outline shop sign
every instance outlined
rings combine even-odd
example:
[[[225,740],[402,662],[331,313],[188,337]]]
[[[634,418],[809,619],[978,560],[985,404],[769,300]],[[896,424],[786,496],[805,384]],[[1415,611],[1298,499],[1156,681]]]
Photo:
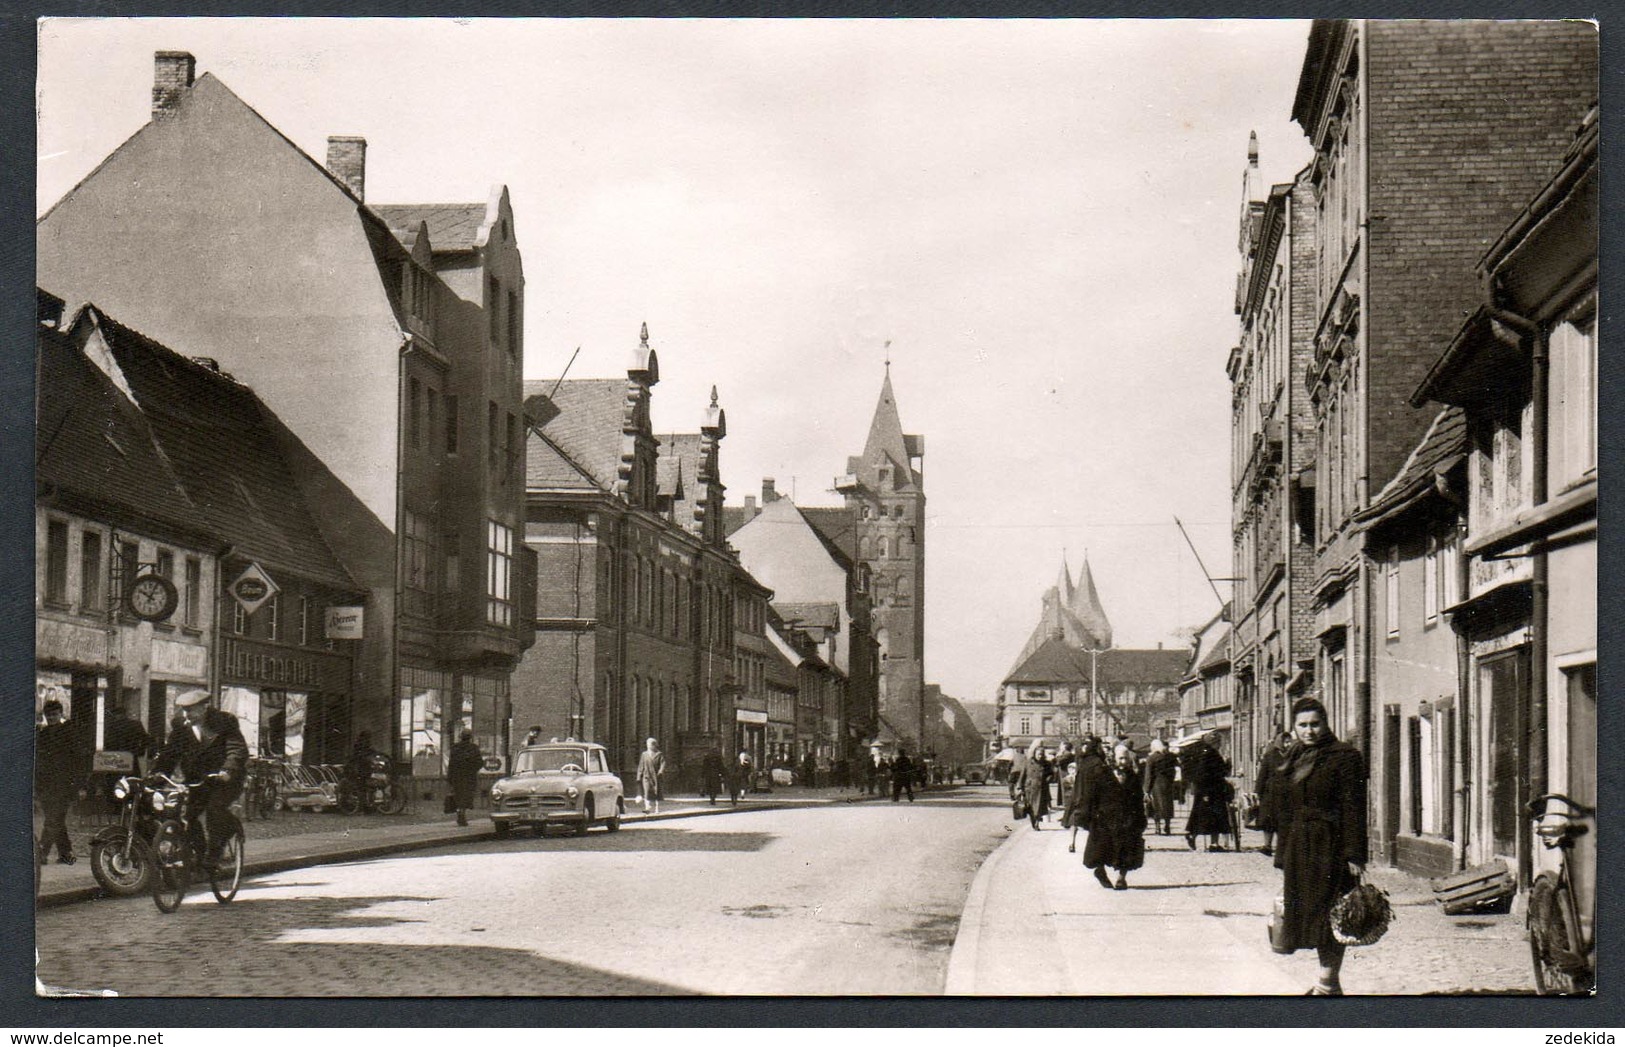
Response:
[[[275,648],[264,648],[227,638],[221,645],[221,671],[223,676],[234,681],[303,690],[343,692],[349,690],[348,661],[330,656],[321,659],[287,653]]]
[[[364,622],[364,608],[360,606],[329,606],[325,613],[325,637],[330,640],[359,640],[363,638]]]
[[[104,666],[110,664],[107,635],[103,631],[72,623],[36,618],[36,660],[58,662],[86,666]]]
[[[279,588],[265,571],[256,563],[250,563],[228,587],[228,591],[246,613],[251,615],[279,592]]]
[[[167,678],[181,677],[185,678],[202,679],[207,677],[208,663],[208,649],[201,645],[154,638],[152,643],[150,669],[152,676]]]
[[[93,753],[91,769],[93,773],[133,773],[135,769],[135,759],[132,753],[125,751],[107,751],[103,750]]]
[[[768,720],[766,711],[759,711],[744,709],[738,709],[736,712],[736,721],[742,723],[766,724]]]

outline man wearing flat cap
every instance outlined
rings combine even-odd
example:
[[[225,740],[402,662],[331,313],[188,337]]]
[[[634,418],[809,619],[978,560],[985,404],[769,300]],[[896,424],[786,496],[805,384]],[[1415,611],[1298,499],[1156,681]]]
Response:
[[[194,688],[176,697],[177,715],[165,744],[154,763],[153,772],[170,774],[178,767],[185,781],[204,783],[193,795],[193,802],[203,810],[208,843],[206,853],[210,864],[217,860],[221,850],[239,824],[229,807],[242,792],[248,750],[236,716],[210,707],[208,691]]]

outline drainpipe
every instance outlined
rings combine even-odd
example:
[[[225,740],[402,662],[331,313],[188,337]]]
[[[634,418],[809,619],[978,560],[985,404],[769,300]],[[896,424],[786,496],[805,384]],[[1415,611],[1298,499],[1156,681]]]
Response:
[[[1471,659],[1467,634],[1461,623],[1451,622],[1455,634],[1457,686],[1454,720],[1457,742],[1451,754],[1454,782],[1451,830],[1453,868],[1460,870],[1467,868],[1467,853],[1471,821],[1471,749],[1472,721],[1469,715]],[[1434,474],[1434,488],[1438,496],[1456,508],[1460,518],[1456,524],[1455,560],[1449,567],[1456,572],[1458,595],[1467,593],[1470,582],[1467,558],[1462,551],[1465,547],[1467,500],[1452,490],[1443,475]]]
[[[1530,798],[1547,793],[1549,779],[1547,714],[1549,701],[1547,671],[1549,639],[1548,618],[1549,609],[1548,556],[1543,543],[1537,542],[1532,551],[1532,571],[1530,634],[1530,699],[1528,745],[1528,788]],[[1547,501],[1547,451],[1549,356],[1547,339],[1537,324],[1529,318],[1492,305],[1488,311],[1493,320],[1512,329],[1530,346],[1532,399],[1530,444],[1532,461],[1530,484],[1531,505],[1538,506]],[[1492,283],[1490,299],[1492,303],[1498,296]]]
[[[404,416],[407,403],[408,360],[416,348],[413,334],[403,333],[398,359],[397,400],[396,510],[394,524],[394,591],[390,627],[390,644],[388,678],[389,690],[385,698],[385,707],[390,717],[388,728],[394,735],[389,741],[388,751],[393,760],[400,735],[399,704],[401,670],[400,661],[400,620],[404,597],[401,555],[401,537],[404,531],[404,490],[406,479],[406,420]],[[449,746],[444,744],[447,710],[457,701],[458,681],[453,678],[453,692],[442,705],[441,725],[442,737],[441,753],[449,752]],[[356,716],[351,715],[352,747],[356,733]]]
[[[1360,440],[1361,456],[1357,496],[1359,507],[1366,507],[1370,494],[1369,408],[1370,398],[1369,364],[1371,319],[1369,312],[1371,285],[1370,261],[1372,249],[1370,156],[1369,21],[1362,19],[1356,23],[1358,117],[1358,139],[1364,146],[1361,150],[1360,195],[1364,203],[1361,216],[1360,269],[1360,291],[1364,297],[1361,307],[1362,316],[1358,333],[1359,353],[1358,395],[1362,404],[1361,419],[1368,429],[1366,437]],[[1356,611],[1360,616],[1359,642],[1361,646],[1358,664],[1350,657],[1349,666],[1359,665],[1363,678],[1357,682],[1361,742],[1369,776],[1373,749],[1370,737],[1372,714],[1371,676],[1374,657],[1371,634],[1370,591],[1371,580],[1367,557],[1362,547],[1360,551],[1358,597],[1362,605]]]

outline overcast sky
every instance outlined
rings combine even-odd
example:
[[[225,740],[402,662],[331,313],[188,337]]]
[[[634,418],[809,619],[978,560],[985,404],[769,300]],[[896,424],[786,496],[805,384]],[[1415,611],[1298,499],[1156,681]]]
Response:
[[[864,442],[888,354],[904,429],[926,435],[927,677],[965,700],[989,700],[1032,628],[1065,549],[1075,571],[1086,549],[1118,646],[1153,646],[1212,616],[1218,603],[1172,519],[1183,518],[1212,575],[1230,576],[1228,350],[1235,342],[1236,245],[1248,132],[1258,131],[1265,181],[1289,181],[1311,152],[1288,117],[1309,26],[1287,21],[889,21],[109,19],[44,21],[40,35],[38,206],[42,212],[149,118],[153,51],[181,48],[318,160],[331,133],[367,137],[367,201],[377,203],[483,201],[494,182],[509,186],[527,274],[526,377],[553,378],[580,345],[571,378],[620,375],[645,320],[662,363],[653,409],[658,431],[697,430],[713,383],[729,418],[722,465],[732,505],[772,476],[803,505],[839,504],[829,487]]]

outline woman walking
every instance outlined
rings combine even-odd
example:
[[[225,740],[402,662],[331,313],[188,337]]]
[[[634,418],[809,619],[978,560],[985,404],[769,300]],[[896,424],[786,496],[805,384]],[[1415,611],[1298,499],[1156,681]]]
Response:
[[[1092,869],[1097,882],[1106,889],[1128,890],[1126,874],[1143,866],[1145,849],[1143,836],[1147,821],[1139,768],[1128,746],[1118,746],[1109,770],[1091,776],[1079,785],[1081,814],[1089,828],[1083,859],[1085,867]],[[1107,865],[1118,871],[1115,886],[1106,871]]]
[[[1018,788],[1024,800],[1032,828],[1036,831],[1040,829],[1040,821],[1047,817],[1050,811],[1050,801],[1049,786],[1051,765],[1046,757],[1042,739],[1035,739],[1029,747],[1018,783]]]
[[[1086,833],[1090,830],[1083,807],[1083,800],[1088,788],[1087,782],[1095,776],[1107,773],[1106,763],[1102,755],[1099,739],[1090,734],[1083,739],[1076,759],[1072,765],[1073,781],[1067,805],[1063,812],[1063,827],[1071,829],[1071,837],[1068,849],[1069,853],[1075,853],[1077,833],[1081,827]]]
[[[1171,823],[1174,815],[1175,781],[1177,763],[1161,739],[1153,739],[1150,744],[1150,752],[1144,764],[1144,777],[1143,786],[1146,794],[1149,819],[1156,823],[1158,835],[1167,835],[1171,833]]]
[[[1333,903],[1357,883],[1367,860],[1365,766],[1360,751],[1333,736],[1324,706],[1314,698],[1302,698],[1292,706],[1293,741],[1281,768],[1277,791],[1277,847],[1274,865],[1283,871],[1283,921],[1277,951],[1290,952],[1303,948],[1316,948],[1319,962],[1319,979],[1308,995],[1343,995],[1339,976],[1346,948],[1333,937],[1329,917]]]
[[[484,763],[483,755],[470,729],[460,731],[459,741],[452,746],[448,753],[448,780],[459,827],[468,825],[467,810],[473,806],[479,773]]]
[[[644,813],[655,813],[659,813],[659,804],[662,797],[661,782],[665,766],[664,754],[659,751],[657,740],[652,737],[646,739],[646,750],[640,755],[637,774]]]
[[[1187,844],[1191,850],[1196,849],[1196,837],[1201,834],[1209,836],[1208,851],[1223,851],[1227,849],[1219,842],[1221,835],[1230,830],[1228,765],[1207,734],[1182,749],[1179,759],[1183,776],[1190,785],[1192,800],[1186,831]]]

